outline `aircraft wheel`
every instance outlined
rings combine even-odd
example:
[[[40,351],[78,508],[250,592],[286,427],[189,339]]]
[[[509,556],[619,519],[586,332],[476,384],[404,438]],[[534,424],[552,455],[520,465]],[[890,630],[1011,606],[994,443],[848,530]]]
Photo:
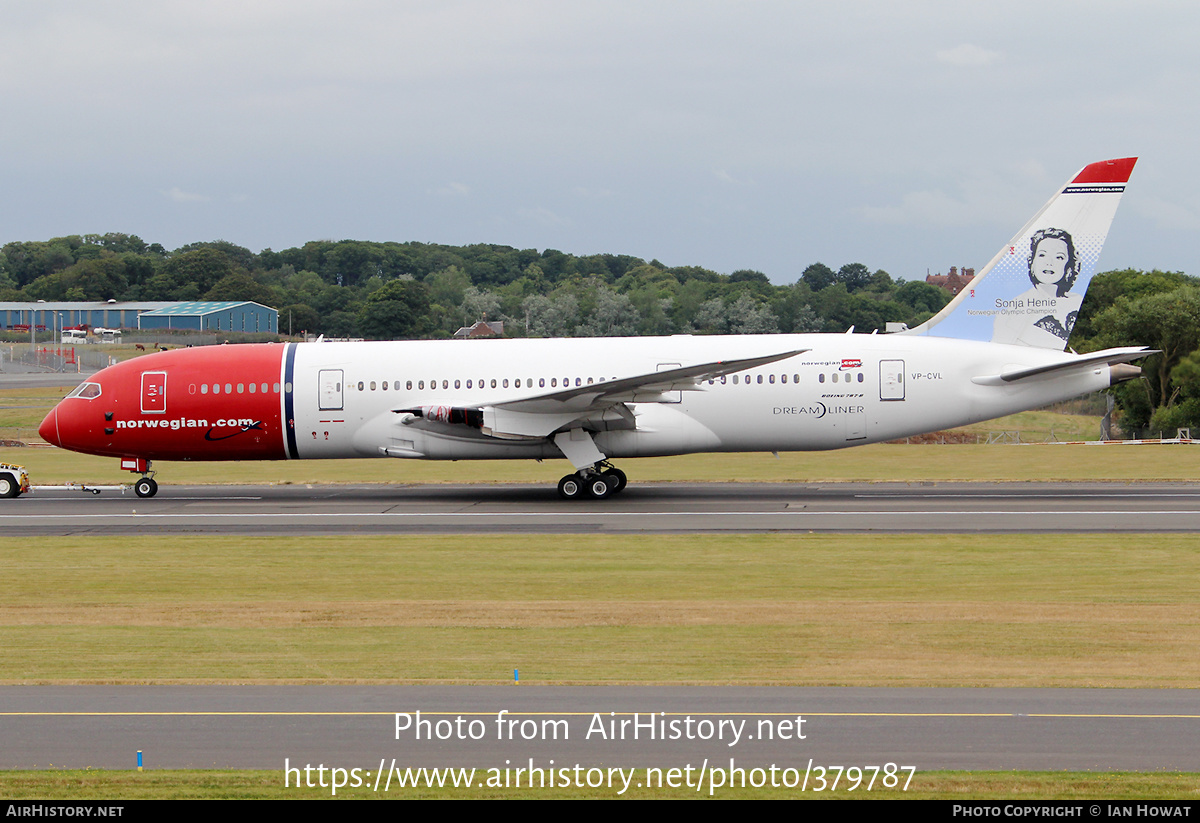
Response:
[[[599,475],[593,475],[585,480],[585,486],[587,494],[591,499],[602,500],[608,498],[613,494],[613,487],[608,479]]]
[[[627,477],[625,473],[619,469],[615,468],[608,468],[603,471],[601,476],[608,480],[612,487],[611,494],[617,494],[624,490],[627,485]]]
[[[153,478],[143,477],[136,482],[134,486],[135,493],[138,497],[147,498],[155,496],[158,486],[156,482]]]
[[[584,494],[585,485],[583,479],[574,473],[561,478],[558,484],[558,492],[560,497],[567,500],[576,500],[581,498]]]
[[[20,493],[20,488],[13,477],[8,474],[0,474],[0,498],[16,498]]]

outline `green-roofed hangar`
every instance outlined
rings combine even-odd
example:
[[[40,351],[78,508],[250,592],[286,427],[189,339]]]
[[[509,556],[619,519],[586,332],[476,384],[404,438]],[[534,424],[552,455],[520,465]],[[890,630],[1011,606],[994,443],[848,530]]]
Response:
[[[175,303],[141,313],[138,317],[138,328],[143,329],[181,329],[186,330],[276,333],[278,329],[278,311],[251,301],[231,302],[202,301]]]

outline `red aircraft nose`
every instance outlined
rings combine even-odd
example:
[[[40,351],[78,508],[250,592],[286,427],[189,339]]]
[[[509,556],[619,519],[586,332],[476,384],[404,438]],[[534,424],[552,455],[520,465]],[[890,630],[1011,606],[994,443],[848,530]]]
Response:
[[[49,413],[40,425],[38,431],[39,435],[46,441],[56,446],[61,446],[61,441],[58,426],[58,409],[56,405]]]

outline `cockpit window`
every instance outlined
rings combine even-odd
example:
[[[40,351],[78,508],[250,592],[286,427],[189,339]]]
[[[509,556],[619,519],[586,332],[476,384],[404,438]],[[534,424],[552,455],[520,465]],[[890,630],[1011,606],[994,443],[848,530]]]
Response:
[[[67,398],[82,397],[80,398],[91,399],[101,396],[101,386],[97,383],[86,382],[78,386],[77,388],[67,395]]]

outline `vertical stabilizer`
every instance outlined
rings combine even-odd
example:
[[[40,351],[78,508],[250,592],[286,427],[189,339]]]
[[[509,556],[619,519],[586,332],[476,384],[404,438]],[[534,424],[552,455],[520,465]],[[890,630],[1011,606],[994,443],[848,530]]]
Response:
[[[904,333],[977,340],[1064,350],[1119,202],[1137,158],[1125,158],[1089,164],[1071,179],[945,308],[924,324]]]

